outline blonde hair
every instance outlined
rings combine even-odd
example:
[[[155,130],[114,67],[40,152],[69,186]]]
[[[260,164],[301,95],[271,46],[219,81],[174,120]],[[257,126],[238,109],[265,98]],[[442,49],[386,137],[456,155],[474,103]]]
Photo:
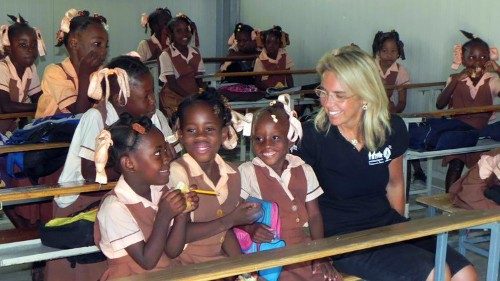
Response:
[[[388,100],[387,95],[374,60],[371,56],[356,46],[346,46],[339,49],[335,49],[322,57],[315,68],[322,78],[325,72],[332,72],[348,89],[348,90],[361,99],[367,104],[367,108],[363,112],[360,129],[364,138],[365,144],[369,151],[375,151],[383,145],[391,131],[390,124],[390,115],[388,107]],[[322,107],[320,111],[316,116],[314,120],[314,124],[317,131],[327,133],[331,126],[326,111]]]

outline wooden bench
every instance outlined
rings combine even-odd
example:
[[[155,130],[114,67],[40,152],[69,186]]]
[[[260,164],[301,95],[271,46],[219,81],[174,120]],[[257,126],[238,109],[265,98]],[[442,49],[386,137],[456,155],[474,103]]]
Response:
[[[467,230],[459,230],[458,251],[465,256],[467,250],[488,258],[489,252],[482,247],[478,246],[478,244],[485,243],[490,241],[490,236],[486,233],[479,233],[481,234],[473,237],[468,237],[468,230],[480,230],[484,232],[486,230],[492,230],[488,227],[472,227]],[[472,211],[454,206],[450,199],[449,194],[442,194],[427,196],[421,196],[416,199],[416,202],[428,207],[428,216],[435,216],[437,211],[450,214],[462,213]]]
[[[31,144],[9,145],[1,145],[0,148],[0,154],[12,153],[17,152],[24,152],[38,150],[50,149],[59,148],[68,148],[70,145],[70,143],[62,142],[56,142],[52,143]]]
[[[154,272],[147,273],[120,279],[125,281],[144,280],[212,280],[273,267],[286,265],[325,257],[338,255],[375,247],[409,240],[438,234],[436,256],[436,280],[444,280],[444,267],[448,232],[474,226],[493,225],[492,238],[496,238],[496,243],[490,243],[490,259],[496,261],[496,266],[490,263],[487,275],[487,281],[497,281],[498,275],[498,262],[500,258],[500,213],[488,211],[473,211],[464,213],[439,216],[420,219],[398,224],[317,240],[307,243],[290,246],[285,248],[241,256]]]
[[[0,120],[7,119],[14,119],[21,118],[34,117],[35,113],[36,112],[18,112],[14,113],[6,113],[0,114]]]
[[[4,230],[0,231],[0,244],[4,244],[34,239],[39,238],[39,235],[38,230],[26,229],[6,229],[8,230]]]

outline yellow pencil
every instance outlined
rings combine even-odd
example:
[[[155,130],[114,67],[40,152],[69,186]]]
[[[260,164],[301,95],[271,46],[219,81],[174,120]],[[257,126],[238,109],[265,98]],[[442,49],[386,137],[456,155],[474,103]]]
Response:
[[[199,189],[195,189],[193,190],[189,190],[195,192],[199,194],[210,195],[216,195],[214,196],[218,195],[218,193],[214,191],[203,190]]]

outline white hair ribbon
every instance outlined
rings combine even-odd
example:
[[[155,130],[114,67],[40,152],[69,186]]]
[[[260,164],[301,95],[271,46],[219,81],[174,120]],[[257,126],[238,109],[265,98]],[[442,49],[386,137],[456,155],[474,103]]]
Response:
[[[125,70],[118,68],[108,69],[110,68],[103,68],[91,74],[90,82],[88,88],[88,96],[93,99],[100,101],[103,97],[103,90],[101,86],[101,83],[104,78],[105,82],[105,98],[106,102],[109,98],[110,94],[109,75],[116,75],[118,84],[120,89],[118,95],[118,101],[122,100],[124,101],[123,105],[127,104],[127,100],[130,96],[130,92],[128,76]]]
[[[303,133],[302,126],[300,122],[297,117],[297,113],[293,110],[293,106],[291,98],[289,94],[283,94],[279,96],[277,101],[283,104],[286,112],[289,117],[289,121],[290,125],[287,137],[290,141],[294,142],[301,138],[302,138]],[[273,100],[270,104],[271,106],[275,104],[277,102]]]
[[[479,171],[479,175],[482,180],[486,179],[490,177],[493,172],[499,180],[500,178],[500,154],[498,154],[494,156],[484,155],[480,157],[482,158],[478,161]]]
[[[65,34],[69,33],[71,20],[79,14],[79,11],[73,8],[67,11],[61,20],[60,27],[59,31],[56,34],[56,38],[58,42],[62,42],[64,38],[64,34]]]
[[[135,57],[140,59],[141,57],[137,51],[131,51],[125,54],[127,56]]]
[[[5,48],[5,46],[10,46],[10,42],[8,36],[9,25],[1,25],[0,28],[0,45],[2,52]]]
[[[251,125],[253,117],[253,113],[248,113],[244,115],[233,110],[231,112],[232,119],[231,117],[231,126],[229,126],[229,134],[228,139],[224,140],[223,147],[230,150],[235,148],[237,144],[238,138],[238,132],[243,131],[243,136],[251,136]]]
[[[146,28],[148,24],[148,15],[146,13],[142,13],[141,16],[140,21],[140,25],[144,28]]]
[[[102,130],[96,139],[96,148],[94,156],[94,161],[96,168],[96,176],[95,181],[101,184],[107,184],[107,177],[105,169],[108,159],[108,153],[109,147],[113,145],[113,142],[111,137],[111,133],[107,130]]]
[[[37,45],[39,56],[45,56],[46,52],[46,47],[40,31],[38,28],[34,28],[36,34],[37,40]]]

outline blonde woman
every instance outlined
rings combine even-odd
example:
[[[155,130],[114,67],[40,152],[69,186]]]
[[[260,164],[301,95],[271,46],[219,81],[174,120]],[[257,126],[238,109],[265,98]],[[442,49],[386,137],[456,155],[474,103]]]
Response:
[[[404,153],[408,145],[408,135],[406,127],[402,119],[389,113],[387,96],[377,69],[375,62],[371,56],[355,46],[347,46],[327,54],[318,63],[317,70],[321,78],[321,83],[316,92],[320,99],[322,108],[313,122],[305,123],[304,134],[298,153],[314,169],[324,193],[319,199],[319,205],[323,218],[325,237],[367,229],[406,221],[404,215],[404,186],[402,166]],[[339,271],[370,280],[433,280],[435,239],[430,239],[396,244],[333,258],[333,264]],[[477,280],[477,274],[470,262],[449,247],[447,255],[447,278],[454,280]]]

